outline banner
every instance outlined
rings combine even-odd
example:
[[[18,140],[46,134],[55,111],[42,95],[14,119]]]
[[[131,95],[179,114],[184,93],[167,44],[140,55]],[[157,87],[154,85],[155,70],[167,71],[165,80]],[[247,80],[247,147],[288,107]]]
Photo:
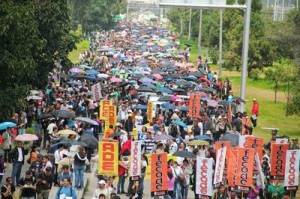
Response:
[[[275,143],[278,144],[288,144],[288,139],[284,138],[276,138]]]
[[[147,118],[148,122],[150,122],[151,124],[153,117],[153,103],[152,102],[148,102],[147,107]]]
[[[264,191],[265,187],[264,180],[265,182],[264,174],[262,170],[261,163],[258,153],[255,153],[255,160],[257,163],[258,174],[259,174],[261,185],[261,187]]]
[[[287,149],[288,151],[289,145],[287,144],[277,144],[273,142],[271,142],[271,153],[270,157],[271,161],[271,170],[270,175],[272,176],[276,176],[280,178],[282,178],[284,175],[285,170],[286,154]]]
[[[218,154],[218,150],[223,147],[226,147],[227,149],[226,157],[227,161],[229,159],[228,152],[229,148],[231,148],[231,145],[229,141],[218,141],[216,142],[215,143],[215,150],[216,154]]]
[[[101,175],[114,176],[118,176],[118,150],[119,152],[118,146],[118,142],[99,142],[98,149],[98,158],[99,156],[98,165],[98,174]]]
[[[199,197],[203,195],[208,196],[212,196],[213,191],[212,188],[212,169],[213,171],[212,163],[212,159],[208,158],[202,158],[198,157],[197,159],[196,178],[196,194],[197,194],[201,195]]]
[[[130,167],[130,171],[129,175],[132,177],[140,176],[141,172],[141,142],[137,141],[132,141],[131,144],[131,150]]]
[[[151,154],[151,192],[153,196],[160,196],[167,195],[167,189],[168,191],[167,182],[167,153],[162,153],[158,154]]]
[[[113,125],[115,126],[117,122],[117,107],[115,106],[109,106],[108,111],[108,118],[106,122],[105,123],[105,129],[108,129],[109,125]]]
[[[244,145],[246,141],[246,138],[250,136],[251,135],[239,135],[239,147],[244,148]]]
[[[189,112],[188,116],[192,119],[194,118],[198,118],[200,117],[201,101],[201,94],[199,93],[192,93],[191,95],[190,93],[189,108]]]
[[[219,149],[217,153],[216,162],[215,172],[214,177],[214,184],[221,183],[223,179],[223,174],[225,166],[225,162],[226,154],[227,147],[223,147]]]
[[[238,147],[233,147],[229,148],[227,153],[229,157],[227,160],[227,174],[228,182],[229,186],[233,187],[237,184],[235,182],[236,178],[237,160]]]
[[[287,150],[286,155],[286,159],[285,166],[286,164],[285,170],[284,185],[285,187],[294,186],[298,186],[299,184],[299,173],[300,155],[300,150]]]
[[[244,148],[251,148],[255,149],[255,153],[257,153],[259,157],[260,162],[261,162],[263,154],[262,155],[263,151],[263,148],[264,142],[263,138],[256,137],[252,136],[247,136],[249,137],[246,137],[244,145]],[[254,171],[257,172],[258,170],[258,163],[255,158],[254,167]]]
[[[91,88],[93,99],[94,102],[99,101],[102,97],[101,87],[100,83],[96,83],[98,84],[93,85]]]
[[[236,179],[235,184],[238,186],[246,187],[250,187],[252,184],[253,179],[253,175],[254,159],[255,151],[254,149],[238,148],[237,159]]]
[[[100,110],[99,108],[100,115],[99,113],[100,119],[104,120],[108,120],[109,114],[109,106],[113,105],[112,104],[112,101],[108,100],[101,100],[100,103]]]

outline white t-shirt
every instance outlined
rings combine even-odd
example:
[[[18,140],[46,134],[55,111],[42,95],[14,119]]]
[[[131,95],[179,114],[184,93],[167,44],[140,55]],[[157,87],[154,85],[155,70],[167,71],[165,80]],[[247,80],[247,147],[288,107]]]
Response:
[[[57,126],[56,125],[55,123],[50,123],[47,128],[48,134],[51,135],[53,134],[53,127]]]
[[[176,152],[178,150],[178,146],[176,142],[174,142],[170,145],[169,149],[169,153],[172,154]]]
[[[18,162],[22,162],[23,160],[23,155],[22,148],[17,147],[19,155],[18,158]]]

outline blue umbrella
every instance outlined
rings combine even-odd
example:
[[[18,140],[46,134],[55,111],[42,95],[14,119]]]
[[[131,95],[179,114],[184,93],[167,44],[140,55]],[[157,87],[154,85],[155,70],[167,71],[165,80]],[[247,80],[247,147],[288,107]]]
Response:
[[[81,68],[86,69],[90,69],[90,67],[85,65],[80,65]]]
[[[86,73],[90,75],[96,75],[100,74],[100,72],[96,70],[90,69],[92,70],[86,70]]]
[[[7,128],[11,128],[16,126],[16,124],[12,122],[4,122],[0,124],[0,130],[6,130]]]
[[[172,94],[173,93],[172,90],[171,90],[167,88],[160,88],[156,90],[160,91],[162,93]]]
[[[158,88],[154,85],[150,83],[143,83],[142,86],[144,86],[148,87],[152,89],[156,89]]]
[[[73,145],[69,142],[61,141],[63,142],[61,142],[54,144],[49,148],[48,147],[48,151],[47,149],[48,153],[54,153],[55,151],[56,150],[57,150],[59,145],[69,146]]]
[[[161,106],[162,108],[167,109],[174,109],[177,107],[175,105],[168,103],[163,103]]]
[[[194,139],[197,140],[207,140],[214,141],[213,138],[210,137],[206,135],[197,135],[199,136],[195,136]]]
[[[184,106],[176,106],[176,110],[177,109],[181,111],[188,111],[190,109],[188,107]]]
[[[143,83],[149,83],[153,82],[153,80],[149,78],[145,77],[144,77],[139,80],[139,81]]]
[[[148,108],[146,107],[148,106],[139,104],[133,107],[134,110],[138,109],[145,110]]]
[[[184,127],[182,128],[187,128],[187,126],[183,121],[179,120],[177,120],[173,121],[174,124],[180,126]]]

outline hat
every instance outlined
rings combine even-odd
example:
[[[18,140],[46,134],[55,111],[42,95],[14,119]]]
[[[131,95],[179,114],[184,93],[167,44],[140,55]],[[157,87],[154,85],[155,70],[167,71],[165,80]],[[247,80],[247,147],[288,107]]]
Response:
[[[118,126],[122,127],[122,124],[118,122],[117,124],[116,122],[116,126]]]
[[[192,133],[192,131],[193,130],[189,129],[188,128],[187,133]]]
[[[206,135],[211,135],[212,134],[210,130],[208,130],[207,132],[206,130]]]
[[[253,98],[253,101],[256,101],[256,98]]]
[[[232,89],[231,91],[230,89],[229,93],[233,93]]]
[[[97,183],[100,184],[106,184],[105,180],[101,180]]]
[[[129,113],[133,113],[131,109],[130,108],[127,112]]]
[[[175,109],[175,112],[179,112],[179,110],[177,109]]]
[[[129,112],[128,117],[132,117],[132,114],[130,113]]]

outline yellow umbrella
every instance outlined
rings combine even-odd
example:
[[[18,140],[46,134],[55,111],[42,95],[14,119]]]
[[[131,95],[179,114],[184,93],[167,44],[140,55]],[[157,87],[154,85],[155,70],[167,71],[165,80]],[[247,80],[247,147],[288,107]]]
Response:
[[[76,132],[71,130],[65,129],[66,130],[62,130],[57,133],[57,134],[64,135],[77,135],[77,133]]]
[[[188,141],[188,145],[192,146],[193,145],[197,145],[206,146],[210,144],[206,141],[202,140],[193,140],[189,142]]]

